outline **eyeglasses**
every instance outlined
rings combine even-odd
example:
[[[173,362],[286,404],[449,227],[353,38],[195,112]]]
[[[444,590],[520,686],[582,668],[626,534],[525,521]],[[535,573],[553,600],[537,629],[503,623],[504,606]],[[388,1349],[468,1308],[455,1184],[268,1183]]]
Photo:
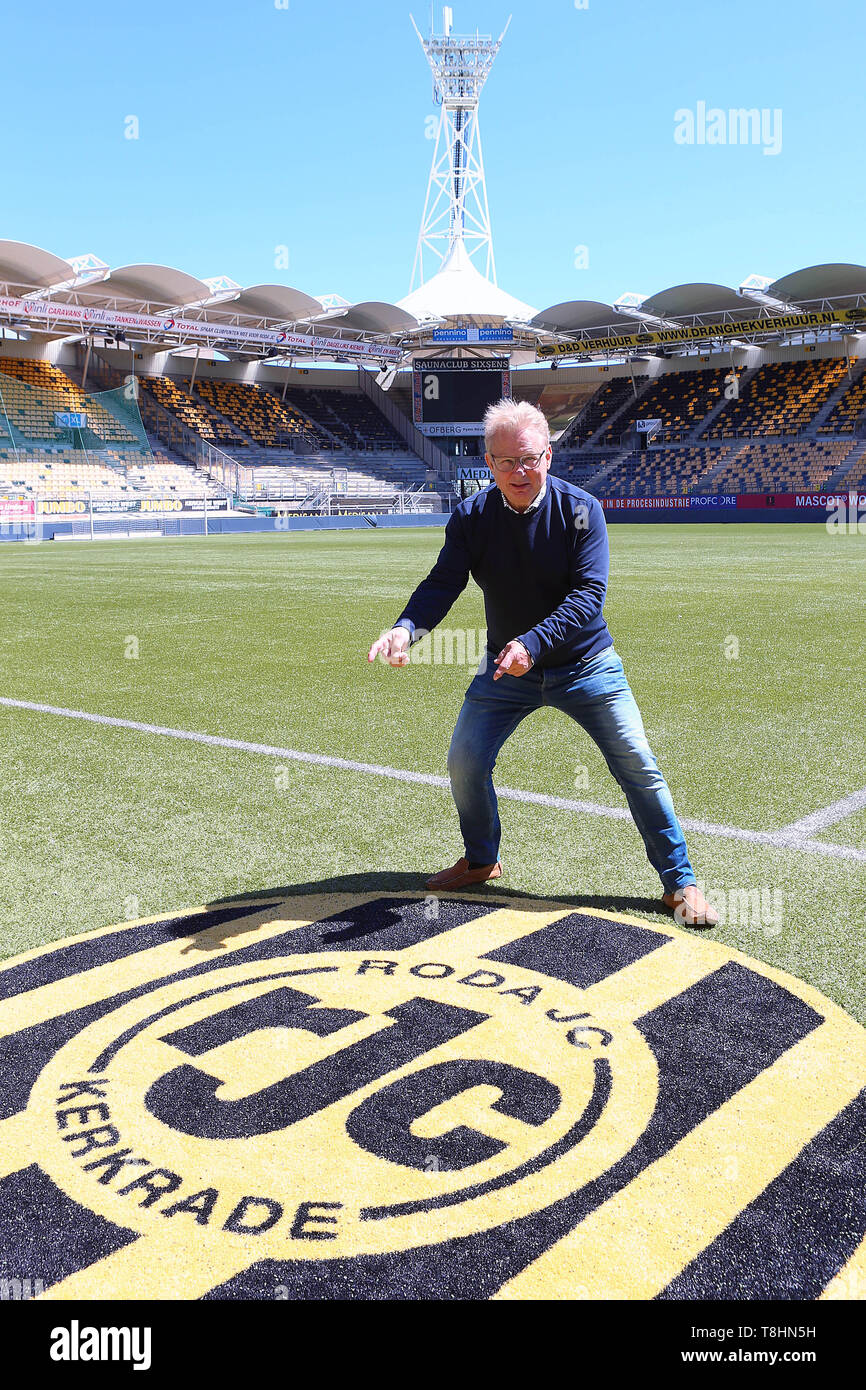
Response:
[[[491,459],[498,469],[504,473],[512,472],[517,466],[521,466],[528,471],[536,469],[540,466],[542,460],[547,453],[547,447],[536,455],[528,455],[517,459],[509,457],[500,458],[490,455]]]

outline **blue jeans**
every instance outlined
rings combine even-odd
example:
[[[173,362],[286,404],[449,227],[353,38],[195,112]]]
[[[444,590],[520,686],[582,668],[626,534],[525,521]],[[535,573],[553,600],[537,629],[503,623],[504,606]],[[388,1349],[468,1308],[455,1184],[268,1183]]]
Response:
[[[558,668],[532,668],[519,678],[506,674],[494,681],[495,664],[487,653],[465,695],[448,753],[448,769],[467,859],[487,866],[499,858],[501,827],[491,774],[503,743],[532,710],[545,705],[561,710],[575,720],[598,745],[614,778],[625,794],[635,825],[643,838],[649,862],[658,873],[666,893],[696,881],[683,834],[674,809],[671,794],[647,741],[641,715],[627,681],[621,659],[611,645],[585,662]]]

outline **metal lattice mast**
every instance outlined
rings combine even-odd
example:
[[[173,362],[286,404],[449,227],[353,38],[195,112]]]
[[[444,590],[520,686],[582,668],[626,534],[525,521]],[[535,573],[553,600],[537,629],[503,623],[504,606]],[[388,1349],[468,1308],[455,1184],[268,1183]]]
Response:
[[[432,34],[425,40],[411,18],[432,71],[434,100],[441,108],[429,180],[409,291],[425,282],[424,250],[438,257],[437,270],[456,242],[462,240],[470,257],[484,258],[484,275],[495,284],[496,278],[478,115],[480,93],[510,23],[510,17],[498,41],[487,35],[455,36],[451,32],[451,9],[444,9],[444,34]]]

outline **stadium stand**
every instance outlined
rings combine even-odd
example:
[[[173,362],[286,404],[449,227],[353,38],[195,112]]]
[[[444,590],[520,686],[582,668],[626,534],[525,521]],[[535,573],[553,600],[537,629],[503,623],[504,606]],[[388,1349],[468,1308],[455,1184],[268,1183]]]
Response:
[[[625,377],[617,377],[599,388],[580,413],[570,434],[572,442],[586,443],[601,430],[602,426],[621,410],[624,404],[630,399],[634,400],[634,392],[630,380]]]
[[[348,454],[294,456],[277,449],[270,450],[252,445],[244,454],[242,462],[245,470],[256,476],[260,468],[280,469],[285,467],[298,473],[326,470],[329,475],[347,472],[355,478],[373,478],[394,490],[420,486],[425,482],[426,471],[422,462],[409,453],[390,455],[375,453],[353,457]]]
[[[85,461],[72,463],[63,458],[45,451],[31,451],[24,457],[19,456],[17,451],[0,449],[0,487],[39,497],[85,496],[90,491],[103,494],[124,493],[132,490],[127,480],[125,468],[117,470],[105,464]]]
[[[723,470],[712,477],[713,492],[773,492],[826,490],[827,483],[845,461],[855,447],[852,441],[814,441],[810,440],[770,441],[758,440],[743,445]]]
[[[746,392],[730,401],[707,429],[705,437],[718,439],[745,434],[764,435],[791,435],[810,422],[818,412],[823,402],[841,381],[846,371],[845,359],[821,359],[816,361],[799,361],[764,364],[758,368]]]
[[[120,386],[88,394],[69,375],[47,361],[4,357],[0,363],[0,396],[0,486],[28,496],[59,500],[86,497],[90,492],[102,501],[134,495],[223,496],[225,490],[182,460],[161,449],[152,450],[135,403]],[[71,429],[56,422],[55,412],[81,411],[87,420],[84,427]]]
[[[185,497],[216,497],[222,495],[223,490],[207,476],[186,465],[170,458],[160,449],[153,452],[153,462],[129,468],[127,474],[130,484],[135,491],[153,495],[173,494]]]
[[[334,508],[338,510],[341,503],[345,504],[362,502],[383,508],[394,503],[398,489],[392,484],[359,470],[344,470],[343,476],[335,479],[333,470],[328,466],[262,464],[245,472],[242,482],[244,500],[251,501],[297,502],[300,506],[317,501],[323,489],[332,495]]]
[[[184,379],[141,374],[141,396],[160,407],[147,413],[147,435],[136,407],[125,400],[125,374],[94,359],[89,377],[109,389],[83,390],[69,370],[36,358],[0,357],[0,488],[45,497],[222,496],[230,489],[247,501],[282,499],[298,505],[330,490],[335,500],[366,498],[374,508],[401,491],[429,488],[427,469],[375,403],[355,387],[301,386],[256,385],[203,375],[191,393]],[[863,486],[866,463],[866,360],[840,357],[766,364],[740,373],[747,386],[736,400],[724,398],[728,367],[666,372],[654,380],[636,377],[637,397],[627,375],[596,384],[590,380],[512,386],[517,399],[529,399],[565,429],[566,446],[554,445],[553,472],[599,495],[640,497],[700,493],[823,491]],[[637,418],[660,418],[664,434],[642,452],[635,449],[632,427]],[[209,476],[211,453],[198,451],[198,439],[228,452],[228,467]],[[72,431],[55,423],[56,411],[84,411],[87,429]],[[411,410],[411,394],[395,385],[388,399]]]
[[[411,386],[402,385],[396,381],[387,393],[389,399],[408,421],[413,421],[413,396]]]
[[[634,497],[683,495],[694,490],[700,478],[735,451],[725,447],[712,449],[696,447],[649,447],[643,452],[634,450],[621,460],[604,476],[604,495]],[[720,487],[714,487],[714,491],[725,491]]]
[[[294,477],[293,469],[345,469],[376,482],[370,494],[378,496],[380,483],[393,490],[422,486],[426,476],[425,466],[406,446],[402,438],[369,400],[358,392],[324,388],[314,391],[288,387],[285,402],[280,389],[214,379],[199,380],[191,398],[181,386],[164,378],[141,378],[142,384],[167,411],[193,431],[228,452],[244,469],[273,468],[271,478]],[[241,490],[245,497],[255,491],[253,480]],[[202,423],[207,423],[209,434],[203,434]],[[289,468],[288,476],[279,470]]]
[[[551,465],[552,472],[577,486],[591,490],[593,480],[616,463],[623,453],[622,449],[567,449],[554,449]]]
[[[109,411],[97,395],[86,395],[67,375],[51,364],[40,360],[0,357],[0,401],[6,436],[21,444],[29,444],[33,441],[63,441],[69,433],[55,424],[54,413],[61,411],[84,411],[88,417],[88,432],[108,444],[126,445],[134,449],[142,448],[142,438],[117,415]]]
[[[157,403],[207,441],[216,444],[223,442],[243,447],[245,442],[240,435],[217,416],[212,416],[204,404],[195,400],[168,377],[148,376],[138,377],[140,387],[151,394]]]
[[[333,448],[333,441],[313,428],[291,405],[281,404],[277,397],[253,384],[238,383],[217,378],[197,380],[195,390],[196,396],[249,440],[264,446],[290,448],[299,440],[313,438],[319,449]]]
[[[858,425],[866,426],[866,371],[861,371],[856,379],[845,389],[825,420],[818,427],[818,434],[827,434],[853,432]]]
[[[370,400],[359,392],[323,388],[318,390],[293,387],[288,387],[284,399],[310,422],[320,435],[329,434],[336,443],[352,450],[404,450],[405,446],[401,437]]]
[[[690,435],[722,398],[727,369],[718,368],[695,371],[671,372],[658,378],[642,396],[621,412],[604,435],[604,443],[617,444],[638,418],[660,419],[662,430],[680,431]]]
[[[854,447],[846,462],[848,466],[840,475],[831,480],[831,487],[848,490],[853,489],[860,491],[866,490],[866,442],[858,442]]]
[[[224,490],[191,467],[170,459],[160,451],[155,451],[151,461],[130,462],[128,455],[108,450],[109,462],[87,460],[71,461],[68,451],[29,450],[23,455],[20,450],[0,448],[0,488],[42,498],[83,497],[89,492],[105,497],[141,494],[150,496],[167,495],[194,497],[223,495]]]

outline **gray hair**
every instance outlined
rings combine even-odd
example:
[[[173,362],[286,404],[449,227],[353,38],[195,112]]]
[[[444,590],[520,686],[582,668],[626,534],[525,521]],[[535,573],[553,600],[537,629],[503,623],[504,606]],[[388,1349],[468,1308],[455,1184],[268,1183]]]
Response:
[[[508,398],[504,398],[487,408],[484,418],[485,445],[489,446],[490,442],[496,434],[504,430],[517,429],[529,427],[538,429],[544,436],[548,445],[550,441],[548,422],[542,411],[526,400],[517,401]]]

